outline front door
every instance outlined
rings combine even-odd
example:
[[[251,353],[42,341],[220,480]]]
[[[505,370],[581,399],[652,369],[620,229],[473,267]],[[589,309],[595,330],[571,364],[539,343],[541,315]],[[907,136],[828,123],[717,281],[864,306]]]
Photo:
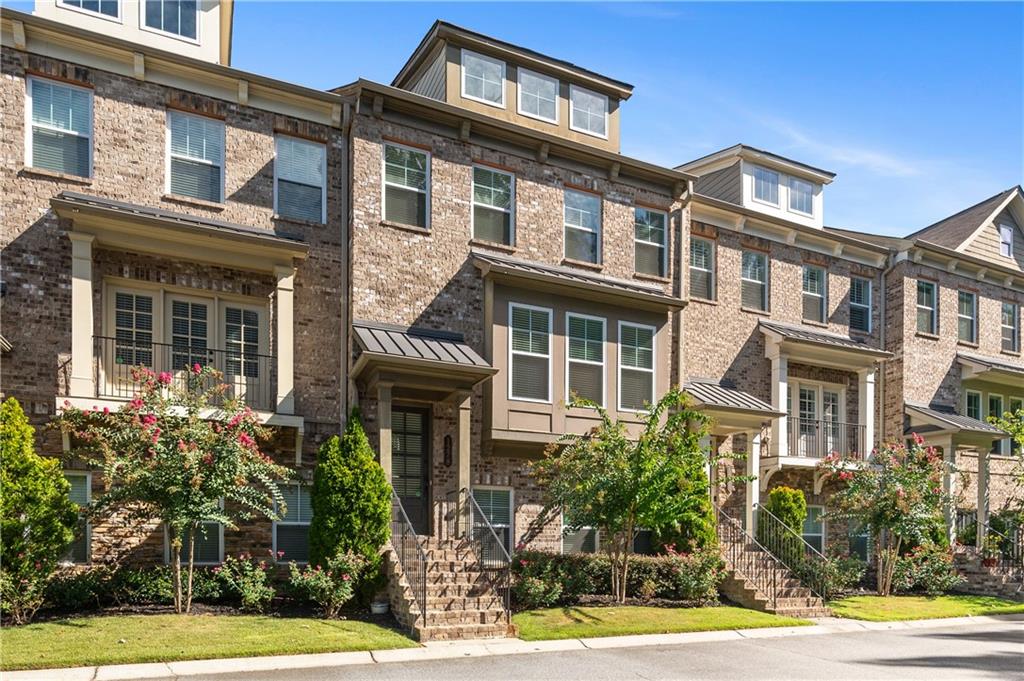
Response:
[[[392,407],[392,484],[416,533],[420,535],[428,535],[430,531],[429,470],[430,455],[429,436],[429,413],[427,409],[400,407]]]

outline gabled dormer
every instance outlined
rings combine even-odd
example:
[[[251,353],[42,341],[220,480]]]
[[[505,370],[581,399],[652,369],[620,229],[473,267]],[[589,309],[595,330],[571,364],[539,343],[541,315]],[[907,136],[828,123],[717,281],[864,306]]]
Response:
[[[619,152],[619,104],[631,96],[632,86],[563,61],[437,20],[391,84],[396,87],[504,120],[614,152]]]
[[[36,0],[33,12],[36,16],[154,48],[226,66],[230,65],[231,42],[234,0]]]
[[[833,180],[836,174],[742,144],[738,144],[679,166],[679,170],[697,175],[699,179],[695,182],[695,193],[728,202],[747,209],[819,229],[823,227],[823,188]]]

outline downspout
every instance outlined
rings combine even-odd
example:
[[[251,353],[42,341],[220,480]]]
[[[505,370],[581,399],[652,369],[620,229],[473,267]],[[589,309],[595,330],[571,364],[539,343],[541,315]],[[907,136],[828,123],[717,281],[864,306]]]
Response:
[[[685,251],[688,243],[690,222],[687,218],[689,205],[692,201],[694,180],[687,180],[679,196],[680,204],[680,218],[676,277],[677,289],[674,293],[681,299],[688,297],[688,290],[684,290],[685,275],[684,277]],[[685,305],[677,311],[676,353],[677,357],[676,367],[678,388],[682,388],[684,383],[685,353],[684,333],[685,329],[684,321]]]
[[[342,140],[342,211],[341,260],[343,264],[342,281],[342,308],[341,312],[342,356],[339,363],[343,373],[339,388],[339,399],[341,407],[340,420],[340,431],[344,432],[351,406],[358,406],[358,393],[351,378],[352,367],[351,326],[350,320],[352,300],[351,261],[352,226],[353,160],[352,130],[355,111],[352,102],[342,102],[342,118],[341,122]],[[358,89],[356,95],[356,103],[360,94]]]
[[[888,265],[881,273],[881,286],[882,292],[880,308],[880,335],[881,349],[887,350],[887,320],[886,322],[888,293],[887,282],[888,276],[892,273],[895,267],[899,264],[891,251],[887,257]],[[886,364],[889,360],[882,360],[882,370],[880,374],[878,402],[877,415],[882,426],[879,430],[881,436],[878,441],[883,444],[887,438],[885,417],[886,393],[887,388],[886,375]]]

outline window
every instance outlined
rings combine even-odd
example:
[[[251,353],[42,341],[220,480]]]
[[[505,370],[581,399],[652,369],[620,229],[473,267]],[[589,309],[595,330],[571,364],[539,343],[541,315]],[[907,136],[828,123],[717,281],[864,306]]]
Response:
[[[207,352],[209,327],[208,320],[208,305],[204,302],[197,302],[187,299],[171,299],[171,337],[171,368],[176,371],[189,369],[196,363],[206,365],[211,363]]]
[[[511,369],[510,398],[543,402],[550,402],[550,338],[552,313],[550,309],[514,304],[510,304],[510,365]]]
[[[634,411],[644,409],[654,401],[654,343],[655,327],[619,322],[619,410]]]
[[[225,375],[229,377],[260,378],[260,358],[259,354],[260,326],[259,312],[253,309],[229,306],[225,310]]]
[[[153,296],[118,291],[115,295],[114,327],[115,345],[115,363],[119,365],[153,367],[153,320]]]
[[[1011,397],[1009,400],[1009,411],[1015,415],[1022,410],[1024,410],[1024,398],[1020,397]],[[1019,455],[1021,451],[1021,445],[1016,439],[1012,438],[1009,440],[1010,444],[1010,451],[1012,455]]]
[[[599,263],[601,256],[600,240],[601,236],[601,196],[570,190],[566,190],[564,196],[565,258],[584,262]]]
[[[933,334],[937,334],[936,295],[936,283],[920,280],[917,283],[917,331],[922,333]]]
[[[168,162],[169,166],[169,176],[168,189],[170,193],[218,203],[222,201],[223,185],[223,158],[225,129],[222,121],[170,110],[168,114],[169,142]]]
[[[194,530],[193,539],[195,545],[193,557],[196,564],[201,565],[215,565],[223,562],[223,525],[216,522],[205,522],[197,525]],[[187,563],[190,550],[190,543],[187,528],[183,533],[180,554],[183,563]],[[173,560],[170,533],[165,526],[165,562],[169,563]]]
[[[872,280],[851,276],[849,301],[850,305],[850,329],[867,333],[871,333],[872,309]]]
[[[706,300],[715,300],[714,263],[714,242],[709,240],[691,236],[690,247],[690,261],[689,265],[690,283],[690,297]]]
[[[745,251],[742,254],[741,289],[741,305],[746,308],[763,311],[767,309],[767,259],[764,253]]]
[[[30,122],[26,125],[30,137],[26,143],[26,166],[84,177],[91,176],[92,167],[91,150],[92,124],[92,92],[87,89],[36,78],[28,78],[28,100],[26,110],[30,112]]]
[[[386,143],[384,151],[384,219],[396,223],[429,228],[429,153],[422,151]]]
[[[144,16],[144,23],[145,27],[191,40],[197,40],[198,22],[198,0],[144,0],[145,5]]]
[[[789,177],[789,211],[810,215],[813,215],[813,201],[814,185],[799,178]]]
[[[518,112],[523,115],[554,123],[558,123],[558,94],[559,84],[558,80],[520,67],[518,71]]]
[[[80,10],[90,13],[94,13],[106,18],[119,19],[119,0],[60,0],[59,4],[63,6]]]
[[[825,528],[823,515],[825,509],[821,506],[816,506],[808,505],[807,510],[807,515],[804,521],[802,532],[803,539],[820,553],[824,553],[824,546]]]
[[[1002,351],[1016,353],[1020,351],[1020,306],[1014,303],[1006,302],[1002,302],[1001,319]]]
[[[286,510],[274,524],[273,550],[278,561],[304,563],[309,561],[309,527],[312,516],[311,493],[311,486],[299,484],[285,484],[280,487]]]
[[[604,376],[605,320],[601,318],[569,313],[566,318],[567,338],[567,402],[574,396],[592,401],[602,406],[604,405]]]
[[[279,216],[317,223],[326,223],[326,145],[289,137],[280,136],[275,139],[276,149],[274,169],[275,173],[275,211]]]
[[[849,552],[851,556],[856,557],[865,562],[870,562],[872,558],[872,545],[869,526],[865,525],[852,526],[848,532]]]
[[[977,296],[975,293],[966,291],[958,291],[958,337],[960,341],[970,343],[977,343]]]
[[[854,438],[849,438],[844,430],[846,395],[843,386],[804,379],[790,379],[789,392],[790,402],[787,410],[791,418],[791,447],[795,456],[821,458],[834,451],[844,454],[853,451],[861,451],[861,443]]]
[[[970,418],[977,420],[982,420],[981,392],[969,390],[965,394],[965,415]]]
[[[1002,417],[1004,413],[1004,404],[1002,395],[988,394],[988,417]],[[1004,438],[992,440],[992,451],[997,454],[1007,454],[1009,449],[1009,440]]]
[[[505,101],[505,62],[483,55],[464,50],[462,50],[462,97],[483,102],[487,104],[504,107]]]
[[[809,265],[805,265],[803,269],[803,319],[821,323],[826,322],[827,306],[827,279],[826,272],[823,268]]]
[[[473,167],[472,217],[474,238],[486,241],[508,245],[513,245],[514,200],[515,182],[512,174],[484,167]]]
[[[759,201],[765,202],[775,206],[779,206],[779,173],[768,169],[754,166],[753,170],[754,188],[754,198]]]
[[[1007,257],[1013,257],[1013,226],[1005,224],[999,224],[1000,250],[1000,255]]]
[[[567,554],[574,553],[597,553],[599,546],[598,529],[590,527],[583,527],[575,531],[564,530],[562,540],[562,552]]]
[[[608,98],[604,95],[597,93],[572,85],[570,89],[570,128],[582,132],[600,137],[607,138],[607,126]]]
[[[90,535],[91,529],[85,511],[91,499],[91,474],[84,472],[78,472],[64,471],[64,477],[70,483],[69,499],[80,508],[80,512],[78,522],[73,539],[62,558],[62,562],[73,563],[88,563],[91,557],[90,544]]]
[[[474,538],[480,541],[483,545],[481,554],[486,562],[488,557],[498,557],[501,552],[494,548],[488,551],[487,544],[495,540],[486,528],[487,522],[491,525],[497,538],[502,544],[507,552],[512,553],[513,527],[513,517],[512,490],[507,488],[491,488],[473,487],[472,492],[475,501],[486,519],[486,523],[481,519],[474,519]]]
[[[635,272],[665,277],[667,268],[667,214],[663,212],[637,206],[635,210]]]

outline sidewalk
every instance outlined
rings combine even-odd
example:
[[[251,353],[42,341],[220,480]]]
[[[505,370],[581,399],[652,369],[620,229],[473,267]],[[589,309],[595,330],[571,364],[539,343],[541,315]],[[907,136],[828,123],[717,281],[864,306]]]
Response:
[[[396,662],[413,662],[431,660],[577,650],[672,645],[716,641],[822,635],[853,632],[916,629],[1014,621],[1024,622],[1024,615],[1002,615],[888,622],[871,622],[833,618],[818,619],[813,626],[625,636],[528,642],[518,639],[489,639],[449,642],[432,642],[417,648],[372,651],[204,660],[6,672],[0,674],[2,681],[112,681],[153,678],[207,676],[226,673],[264,672],[280,670],[308,669]]]

